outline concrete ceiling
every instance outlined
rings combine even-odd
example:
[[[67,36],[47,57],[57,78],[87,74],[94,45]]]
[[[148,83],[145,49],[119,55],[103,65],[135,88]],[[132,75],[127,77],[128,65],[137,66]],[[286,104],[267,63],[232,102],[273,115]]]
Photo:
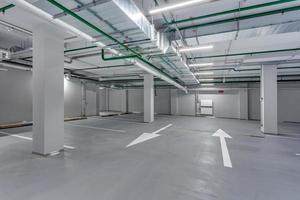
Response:
[[[251,15],[278,9],[300,6],[300,0],[279,5],[271,6],[244,12],[213,17],[178,24],[165,27],[164,18],[168,21],[185,19],[248,6],[270,2],[265,0],[254,0],[212,1],[166,12],[149,16],[149,10],[155,7],[155,1],[133,0],[150,22],[153,20],[158,31],[165,31],[175,47],[179,48],[184,46],[213,45],[213,49],[205,51],[191,52],[181,54],[182,58],[187,58],[188,63],[197,63],[214,62],[216,66],[209,68],[202,68],[208,70],[217,67],[225,68],[231,65],[243,69],[253,68],[270,61],[283,62],[294,60],[293,66],[297,68],[300,51],[288,51],[284,52],[235,56],[229,56],[197,59],[197,57],[266,51],[300,48],[300,11],[296,10],[292,12],[257,17],[249,19],[209,26],[186,29],[178,32],[174,29],[199,24],[203,24],[246,15]],[[114,10],[110,1],[105,2],[76,13],[123,42],[132,42],[137,40],[141,41],[145,39],[134,23],[122,14]],[[130,79],[132,75],[140,75],[146,72],[135,66],[125,66],[107,68],[107,66],[120,65],[126,65],[124,61],[105,62],[101,60],[97,53],[100,49],[91,49],[84,51],[79,51],[66,54],[66,59],[72,59],[72,63],[66,63],[66,68],[73,69],[80,69],[97,67],[101,69],[86,70],[86,74],[99,80],[106,78],[105,80],[114,79],[120,76]],[[0,20],[10,23],[28,30],[32,31],[34,26],[44,21],[20,8],[16,7],[0,15]],[[22,46],[26,40],[26,47],[31,43],[30,36],[15,30],[11,30],[4,26],[0,26],[0,47],[7,49],[16,45]],[[179,61],[175,61],[176,54],[170,55],[163,55],[165,63],[152,58],[152,62],[163,70],[172,75],[174,79],[185,81],[194,79],[191,75],[184,74],[180,66]],[[107,44],[112,44],[106,39],[99,37],[98,33],[69,16],[64,16],[60,19]],[[66,49],[77,48],[94,45],[67,32],[65,35],[66,41],[65,45]],[[44,0],[27,0],[33,5],[53,15],[62,12]],[[221,70],[213,75],[203,76],[209,78],[217,76],[240,76],[252,74],[259,74],[259,71],[248,72]],[[58,2],[71,9],[91,2],[91,0],[60,0]],[[149,40],[143,43],[139,42],[130,46],[136,48],[143,52],[149,51]],[[300,73],[299,68],[282,70],[280,73],[295,74]],[[170,1],[158,0],[160,6],[176,3],[176,1]],[[0,1],[0,7],[7,5],[9,1]],[[191,67],[190,71],[195,73],[201,69]],[[247,62],[257,64],[247,67]]]

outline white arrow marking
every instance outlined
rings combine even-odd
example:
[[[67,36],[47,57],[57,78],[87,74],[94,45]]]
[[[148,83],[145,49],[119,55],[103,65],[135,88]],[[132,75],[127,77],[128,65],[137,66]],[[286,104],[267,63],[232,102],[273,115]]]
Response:
[[[222,151],[223,163],[225,167],[233,168],[232,167],[232,165],[230,157],[227,146],[225,138],[233,138],[221,129],[220,129],[214,133],[213,136],[215,137],[219,137],[220,139],[221,147]]]
[[[137,138],[125,147],[127,148],[134,145],[141,143],[154,138],[161,136],[162,135],[158,134],[160,132],[172,126],[172,124],[170,124],[158,130],[151,133],[144,133]]]

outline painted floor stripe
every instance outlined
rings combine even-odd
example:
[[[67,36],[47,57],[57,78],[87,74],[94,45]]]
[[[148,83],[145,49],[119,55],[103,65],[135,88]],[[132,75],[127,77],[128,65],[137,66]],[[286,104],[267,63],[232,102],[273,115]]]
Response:
[[[122,130],[113,129],[103,128],[90,126],[82,125],[70,124],[66,124],[66,125],[78,127],[93,129],[98,130],[103,130],[115,132],[126,133],[126,131]]]
[[[296,153],[296,156],[300,156],[300,153]]]
[[[8,135],[9,136],[18,138],[31,141],[34,140],[32,138],[20,135],[7,133],[5,132],[0,132],[1,134]],[[75,148],[75,147],[67,145],[64,145],[64,147],[65,149],[69,149],[74,150]]]
[[[172,124],[168,124],[168,125],[156,131],[152,132],[152,134],[156,134],[172,126]]]

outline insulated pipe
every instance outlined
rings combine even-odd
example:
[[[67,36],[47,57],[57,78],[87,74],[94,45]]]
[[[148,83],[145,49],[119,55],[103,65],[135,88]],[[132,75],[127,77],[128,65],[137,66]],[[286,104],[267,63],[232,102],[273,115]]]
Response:
[[[212,17],[220,16],[228,14],[232,14],[239,13],[243,11],[254,10],[261,8],[283,4],[296,1],[297,0],[279,0],[275,1],[266,3],[260,4],[244,7],[239,8],[225,11],[215,13],[211,14],[194,17],[180,20],[173,21],[165,23],[164,24],[164,25],[168,25],[177,24],[188,22],[196,20],[204,19]]]
[[[4,62],[0,62],[0,66],[6,67],[9,68],[22,70],[27,71],[32,71],[32,68],[28,67],[24,65],[13,64]]]
[[[66,13],[72,16],[92,29],[103,35],[112,41],[118,44],[123,47],[129,52],[136,56],[136,60],[140,60],[135,62],[135,64],[149,73],[150,73],[160,78],[186,92],[187,92],[187,89],[178,83],[171,77],[167,74],[161,71],[155,66],[151,63],[143,58],[142,57],[139,53],[130,48],[129,48],[124,44],[120,42],[116,39],[100,29],[96,26],[92,24],[75,13],[65,7],[54,0],[49,0],[47,1],[64,11]],[[145,65],[149,65],[151,67],[149,67]]]

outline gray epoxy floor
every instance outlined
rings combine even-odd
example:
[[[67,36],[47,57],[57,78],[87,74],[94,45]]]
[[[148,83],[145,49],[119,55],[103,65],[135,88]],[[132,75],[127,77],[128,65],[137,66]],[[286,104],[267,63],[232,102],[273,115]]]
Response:
[[[45,158],[31,154],[31,141],[10,136],[0,135],[0,200],[51,200],[55,199],[74,200],[92,199],[115,200],[279,200],[300,200],[300,156],[295,155],[300,152],[300,124],[284,124],[280,125],[281,136],[266,136],[262,138],[259,129],[259,122],[228,119],[217,119],[156,115],[156,121],[151,124],[140,123],[141,115],[126,115],[116,117],[100,118],[90,118],[86,120],[67,122],[65,126],[65,145],[75,146],[75,150],[66,149],[63,154]],[[233,137],[226,140],[232,162],[233,168],[224,168],[223,163],[220,142],[218,138],[211,135],[220,128]],[[171,123],[171,127],[160,132],[161,136],[133,146],[125,148],[128,144],[143,133],[151,133]],[[14,129],[0,130],[12,134],[31,137],[31,127],[23,127]]]

